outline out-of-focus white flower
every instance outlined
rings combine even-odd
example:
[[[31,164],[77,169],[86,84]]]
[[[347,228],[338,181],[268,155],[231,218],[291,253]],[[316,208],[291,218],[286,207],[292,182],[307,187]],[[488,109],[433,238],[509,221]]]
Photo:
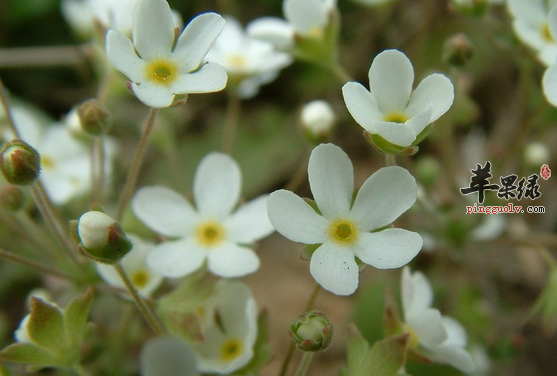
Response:
[[[523,152],[524,160],[527,164],[533,167],[538,167],[549,162],[551,158],[551,154],[549,149],[547,145],[541,142],[529,142],[525,147]]]
[[[246,285],[240,282],[232,282],[225,280],[220,280],[215,287],[215,295],[208,301],[207,306],[203,311],[211,317],[205,317],[205,324],[203,328],[204,338],[203,342],[194,345],[193,347],[198,357],[198,365],[201,372],[208,373],[229,374],[245,366],[252,359],[254,352],[254,346],[257,336],[257,307],[250,290]]]
[[[417,189],[415,179],[402,167],[387,167],[379,170],[367,179],[353,200],[354,182],[353,168],[349,158],[338,146],[331,144],[321,144],[312,151],[309,161],[308,170],[310,187],[314,197],[317,210],[300,197],[289,191],[281,190],[273,192],[268,199],[268,216],[279,233],[293,241],[319,246],[311,256],[310,265],[310,273],[323,288],[338,295],[350,295],[357,289],[359,268],[356,257],[364,263],[381,269],[396,268],[403,266],[416,256],[422,246],[422,240],[419,234],[399,228],[387,228],[392,222],[413,205],[416,199]]]
[[[141,369],[141,376],[198,376],[199,373],[195,354],[189,345],[179,338],[171,337],[156,337],[146,342],[141,351],[140,359]]]
[[[261,196],[235,210],[239,200],[241,187],[241,173],[238,165],[231,157],[220,153],[211,153],[202,160],[195,174],[193,192],[196,209],[185,199],[170,189],[159,187],[146,187],[139,190],[132,200],[132,207],[138,218],[155,231],[165,236],[176,239],[165,241],[158,245],[148,257],[147,262],[152,269],[167,277],[182,277],[199,269],[207,259],[208,268],[212,273],[225,278],[242,276],[256,271],[259,267],[260,261],[250,245],[274,231],[268,219],[265,204],[268,195]]]
[[[358,82],[347,82],[342,89],[344,98],[347,108],[357,123],[365,129],[369,134],[379,136],[384,140],[399,147],[407,147],[421,141],[427,131],[427,127],[445,113],[452,105],[454,98],[454,89],[450,80],[442,74],[432,74],[421,81],[417,88],[413,91],[414,72],[412,64],[405,54],[397,50],[386,50],[376,56],[371,65],[369,72],[370,91]]]
[[[471,356],[465,349],[467,338],[465,330],[460,323],[450,317],[442,316],[438,310],[431,307],[433,299],[433,291],[426,277],[420,272],[411,273],[409,267],[404,267],[402,275],[402,301],[405,322],[404,330],[410,334],[409,344],[416,350],[425,356],[441,363],[447,363],[466,373],[472,372],[476,368]]]
[[[109,30],[106,37],[106,51],[109,60],[115,68],[127,76],[132,82],[131,88],[137,97],[148,106],[159,108],[169,106],[173,103],[175,95],[183,94],[215,92],[223,89],[226,85],[227,77],[225,70],[216,63],[204,63],[205,56],[224,27],[225,23],[221,16],[215,13],[205,13],[193,18],[175,42],[175,37],[172,13],[166,0],[139,0],[134,14],[132,35],[133,42],[120,32],[114,29]]]
[[[133,244],[133,247],[127,256],[121,260],[121,265],[128,275],[131,281],[142,296],[147,297],[151,295],[162,283],[163,277],[154,271],[147,267],[146,260],[149,254],[155,246],[154,244],[144,241],[140,238],[131,234],[127,235]],[[112,266],[96,263],[97,270],[104,281],[111,285],[125,290],[126,287],[119,275]]]
[[[321,139],[331,134],[333,128],[336,120],[335,114],[329,103],[323,100],[315,100],[306,104],[302,109],[300,116],[300,123],[305,132],[312,138],[317,139]]]
[[[278,76],[279,71],[289,65],[292,61],[291,56],[284,52],[276,51],[271,43],[256,39],[246,34],[237,20],[227,15],[225,28],[207,55],[206,60],[222,66],[228,74],[229,80],[227,84],[236,86],[238,95],[242,98],[250,98],[257,94],[260,86],[270,82]]]
[[[336,6],[336,0],[283,0],[283,12],[285,20],[273,17],[266,17],[258,19],[249,24],[247,28],[248,33],[253,37],[273,43],[277,48],[284,49],[289,49],[294,45],[294,36],[321,38],[324,36],[326,27],[329,23],[331,15]]]
[[[549,13],[557,4],[557,0],[508,0],[507,5],[513,19],[513,28],[516,34],[521,41],[536,51],[538,59],[545,65],[549,66],[553,64],[557,61],[557,44],[555,40],[557,36],[554,29],[550,29]]]
[[[549,34],[552,38],[553,43],[552,55],[548,57],[548,62],[545,64],[550,66],[544,73],[542,80],[542,86],[543,92],[548,102],[557,108],[557,45],[553,39],[555,37],[557,37],[557,1],[555,1],[556,5],[549,14],[548,23]]]

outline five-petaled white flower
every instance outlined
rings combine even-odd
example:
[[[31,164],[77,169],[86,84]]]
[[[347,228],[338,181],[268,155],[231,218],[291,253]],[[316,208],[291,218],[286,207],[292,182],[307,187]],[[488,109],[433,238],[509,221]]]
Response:
[[[133,42],[120,32],[113,29],[106,34],[106,49],[108,58],[115,68],[125,74],[132,82],[132,90],[140,100],[151,107],[168,107],[173,103],[175,95],[182,94],[215,92],[221,90],[225,87],[227,79],[226,73],[222,67],[214,63],[204,63],[205,56],[224,27],[225,22],[221,16],[215,13],[205,13],[193,18],[175,42],[174,26],[171,9],[165,0],[140,0],[135,10],[133,21]]]
[[[410,345],[424,355],[436,361],[449,364],[464,372],[472,372],[475,366],[471,356],[465,349],[467,338],[465,330],[460,323],[450,317],[442,316],[438,310],[431,307],[433,299],[433,291],[426,277],[420,272],[411,273],[409,267],[404,267],[402,275],[402,299],[405,323],[404,330],[410,333]]]
[[[380,169],[366,180],[353,200],[354,173],[350,159],[339,147],[331,144],[321,144],[314,149],[310,157],[308,171],[310,185],[318,211],[294,193],[284,190],[273,192],[268,199],[268,212],[270,220],[279,233],[293,241],[319,245],[311,257],[310,272],[317,282],[326,289],[338,295],[350,295],[357,289],[359,268],[356,258],[367,264],[380,268],[398,268],[408,263],[422,248],[422,239],[419,234],[399,228],[385,228],[413,205],[417,196],[417,186],[415,180],[408,171],[400,167],[388,167]]]
[[[442,74],[431,74],[422,81],[413,92],[414,71],[412,64],[405,54],[397,50],[386,50],[376,56],[371,65],[369,72],[370,89],[369,91],[362,85],[356,82],[348,82],[343,86],[342,91],[347,108],[357,123],[372,135],[376,134],[390,143],[402,147],[408,147],[416,141],[422,141],[418,137],[430,123],[434,122],[450,108],[454,99],[454,89],[450,80]]]
[[[257,94],[261,85],[271,82],[278,76],[279,70],[284,68],[292,62],[292,58],[288,53],[276,51],[273,45],[267,42],[253,38],[246,34],[237,20],[231,17],[226,17],[226,25],[222,33],[217,39],[213,47],[207,55],[207,60],[221,65],[229,75],[229,87],[233,84],[240,98],[250,98]]]
[[[554,64],[557,59],[557,44],[555,40],[557,36],[549,26],[550,25],[548,17],[550,10],[557,6],[557,0],[509,0],[507,4],[510,12],[513,18],[513,28],[516,34],[521,41],[530,47],[535,50],[540,61],[547,66]]]
[[[207,258],[209,271],[224,278],[243,276],[256,271],[260,263],[258,257],[249,245],[273,232],[273,228],[267,217],[265,203],[267,195],[261,196],[233,211],[239,201],[241,186],[241,172],[236,162],[227,155],[219,153],[211,153],[201,161],[194,178],[193,193],[196,209],[185,199],[170,189],[159,187],[147,187],[140,189],[134,197],[132,203],[133,209],[138,218],[155,231],[165,236],[179,239],[172,241],[165,241],[158,245],[147,258],[148,265],[157,272],[167,277],[182,277],[199,269]]]
[[[235,281],[221,280],[216,284],[214,293],[202,310],[204,316],[202,326],[204,341],[193,345],[193,348],[197,355],[199,369],[204,373],[230,374],[246,365],[254,355],[254,346],[257,336],[257,309],[255,301],[248,286],[240,282]]]

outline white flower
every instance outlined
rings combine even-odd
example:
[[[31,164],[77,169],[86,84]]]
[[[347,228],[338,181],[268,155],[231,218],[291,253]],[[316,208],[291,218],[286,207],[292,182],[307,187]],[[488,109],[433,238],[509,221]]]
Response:
[[[161,284],[163,280],[162,276],[147,267],[146,261],[147,257],[155,245],[145,241],[138,237],[130,234],[128,236],[133,244],[133,248],[128,255],[122,259],[121,264],[140,294],[146,297],[150,296]],[[98,272],[105,282],[111,285],[123,289],[127,289],[119,275],[112,266],[97,263],[96,266]]]
[[[294,42],[294,36],[297,35],[304,37],[315,37],[319,38],[323,37],[326,28],[329,24],[331,13],[336,7],[336,0],[284,0],[283,5],[283,13],[286,20],[273,17],[266,17],[255,20],[247,27],[248,33],[253,37],[273,43],[277,48],[284,49],[288,49],[292,47]]]
[[[206,323],[203,328],[204,341],[193,346],[198,356],[198,366],[201,372],[208,373],[229,374],[245,366],[252,359],[254,352],[254,346],[257,336],[257,307],[250,290],[246,285],[240,282],[232,282],[225,280],[220,280],[215,287],[215,294],[202,312],[211,316],[206,318]]]
[[[173,102],[176,94],[204,93],[222,90],[226,84],[227,78],[225,70],[217,64],[211,63],[202,64],[205,56],[224,27],[225,21],[217,13],[206,13],[198,16],[189,23],[175,42],[174,26],[170,8],[166,0],[139,0],[133,19],[133,42],[120,32],[113,29],[106,34],[106,49],[108,58],[115,68],[125,74],[132,82],[132,90],[141,101],[152,107],[169,107]]]
[[[508,9],[514,19],[513,22],[513,28],[516,34],[521,41],[536,51],[538,58],[544,65],[549,66],[555,63],[557,59],[557,45],[555,41],[556,34],[554,29],[550,29],[550,22],[548,17],[550,10],[557,6],[557,0],[508,0]]]
[[[211,153],[202,160],[195,174],[193,192],[196,209],[185,199],[173,191],[162,187],[148,187],[140,189],[132,200],[132,207],[138,218],[155,231],[165,236],[179,240],[166,241],[158,245],[148,257],[147,262],[152,269],[167,277],[181,277],[196,271],[208,260],[208,268],[212,273],[225,278],[242,276],[256,271],[260,263],[255,253],[248,245],[270,234],[273,230],[266,213],[265,203],[267,196],[261,196],[235,210],[239,200],[241,187],[241,172],[236,162],[228,156],[220,153]]]
[[[381,269],[401,267],[407,263],[418,253],[422,246],[422,238],[416,233],[397,228],[385,228],[412,206],[416,199],[417,189],[415,179],[402,167],[389,167],[380,169],[366,180],[353,200],[353,168],[349,158],[339,147],[331,144],[321,144],[313,150],[309,162],[308,171],[310,186],[319,212],[302,199],[290,191],[280,190],[272,193],[268,200],[268,211],[270,220],[279,233],[293,241],[320,245],[311,257],[310,272],[317,282],[327,290],[339,295],[350,295],[357,289],[359,268],[356,258],[365,263]]]
[[[257,94],[261,85],[271,82],[278,76],[278,72],[292,62],[291,56],[287,53],[276,51],[272,44],[251,37],[245,33],[237,20],[231,17],[226,17],[226,26],[207,55],[206,60],[223,66],[229,77],[229,83],[233,82],[238,85],[238,95],[242,98],[250,98]]]
[[[409,267],[404,267],[402,275],[402,300],[405,322],[405,328],[410,334],[410,346],[419,347],[420,353],[436,361],[449,364],[464,372],[472,372],[475,366],[471,356],[465,349],[467,338],[464,328],[455,320],[449,317],[442,316],[438,310],[431,307],[433,299],[433,291],[425,276],[419,272],[411,273]]]
[[[306,104],[302,109],[300,116],[300,122],[304,130],[314,137],[321,137],[330,134],[336,120],[336,117],[332,108],[325,100],[315,100]]]
[[[413,92],[412,88],[414,77],[413,67],[408,57],[398,50],[386,50],[376,56],[371,65],[369,72],[370,89],[369,91],[362,85],[356,82],[348,82],[342,88],[344,99],[348,110],[358,124],[371,134],[377,134],[385,140],[397,146],[406,147],[412,145],[429,124],[435,121],[451,107],[454,99],[454,89],[450,80],[442,74],[431,74],[423,80]]]
[[[141,351],[140,358],[140,371],[141,376],[199,376],[195,354],[189,345],[179,338],[166,336],[164,337],[156,337],[151,339],[146,342]]]

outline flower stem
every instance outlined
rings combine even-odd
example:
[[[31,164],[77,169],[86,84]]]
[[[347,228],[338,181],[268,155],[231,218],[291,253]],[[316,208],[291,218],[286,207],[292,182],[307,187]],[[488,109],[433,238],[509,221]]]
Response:
[[[344,83],[349,82],[354,80],[351,76],[338,61],[333,61],[329,66],[329,68],[334,75],[338,78],[338,80]]]
[[[236,93],[230,91],[228,97],[228,101],[224,126],[222,142],[222,148],[221,148],[224,153],[231,154],[233,150],[238,125],[238,121],[241,107],[241,103],[240,99]]]
[[[1,78],[0,76],[0,101],[5,112],[8,126],[16,138],[21,138],[21,136],[16,126],[8,103],[5,87]]]
[[[305,152],[301,163],[298,164],[298,169],[294,173],[286,185],[284,189],[292,191],[296,191],[303,183],[307,173],[307,169],[309,160],[309,157],[311,153],[311,148]]]
[[[139,294],[137,290],[129,278],[123,267],[118,263],[112,265],[126,286],[131,295],[135,302],[137,307],[144,318],[150,326],[154,332],[158,335],[164,335],[164,330],[162,326],[143,298]]]
[[[94,138],[93,143],[91,148],[93,157],[91,161],[96,161],[96,163],[92,163],[91,166],[92,179],[93,185],[91,194],[92,196],[92,201],[97,202],[101,202],[103,198],[103,190],[105,178],[105,161],[106,157],[104,141],[104,135],[99,136]]]
[[[119,204],[116,217],[115,219],[119,221],[122,217],[125,209],[130,199],[134,192],[146,149],[149,138],[155,123],[155,118],[158,110],[154,108],[151,108],[148,115],[143,133],[135,152],[132,165],[128,174],[127,179],[120,195],[121,198]]]
[[[397,166],[396,157],[394,154],[387,154],[389,153],[385,154],[385,165],[388,166]]]
[[[304,353],[297,370],[296,371],[295,376],[305,376],[313,359],[314,353],[312,352],[304,352]]]
[[[70,280],[70,281],[75,279],[70,275],[46,265],[44,265],[33,260],[5,250],[0,248],[0,257],[4,258],[11,261],[27,266],[36,270],[40,272],[58,277],[63,279]]]

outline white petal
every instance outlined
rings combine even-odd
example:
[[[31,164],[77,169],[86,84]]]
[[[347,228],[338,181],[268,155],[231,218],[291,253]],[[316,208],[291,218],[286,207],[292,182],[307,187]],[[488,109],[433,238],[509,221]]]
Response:
[[[156,272],[166,277],[177,278],[190,274],[197,270],[202,266],[205,259],[205,251],[201,248],[195,245],[193,241],[182,240],[174,242],[164,242],[155,247],[147,258],[147,265]]]
[[[467,345],[467,335],[465,330],[463,326],[459,322],[452,318],[447,316],[442,316],[442,322],[444,327],[448,334],[448,339],[443,343],[457,346],[464,347]]]
[[[290,191],[282,190],[272,192],[267,201],[267,208],[269,219],[272,224],[279,233],[293,241],[308,244],[319,244],[324,242],[327,237],[327,229],[329,222],[315,211],[312,207],[301,198]]]
[[[419,314],[406,317],[406,322],[415,332],[419,339],[419,342],[424,346],[430,348],[439,345],[448,339],[448,335],[442,323],[442,317],[440,313],[437,309],[428,308],[428,309],[419,312]]]
[[[108,31],[106,38],[106,51],[108,59],[114,67],[128,77],[132,82],[139,82],[143,80],[143,71],[146,63],[138,57],[131,41],[120,32],[112,29]]]
[[[548,20],[550,32],[554,40],[557,38],[557,7],[551,10],[549,14]]]
[[[411,273],[409,268],[405,266],[402,276],[402,300],[405,317],[417,315],[430,307],[433,301],[433,291],[426,277],[420,272]]]
[[[404,147],[409,146],[414,142],[417,136],[413,129],[406,124],[396,123],[392,122],[378,121],[374,123],[375,132],[387,141],[393,144]]]
[[[200,65],[215,41],[225,27],[225,20],[219,15],[215,13],[209,12],[200,15],[191,20],[180,36],[177,42],[174,54],[181,63],[185,64],[184,69],[189,72],[197,69]]]
[[[156,337],[148,341],[142,349],[140,357],[141,365],[141,376],[196,376],[199,374],[197,366],[197,359],[192,349],[183,340],[173,337]]]
[[[417,233],[402,229],[396,228],[391,228],[375,233],[360,233],[361,238],[357,244],[353,247],[355,254],[365,263],[380,269],[385,269],[398,268],[410,262],[418,253],[421,249],[423,242],[421,236]]]
[[[287,20],[294,26],[295,30],[301,34],[307,34],[315,28],[326,26],[328,19],[328,9],[325,2],[321,0],[285,0],[283,3],[283,12]]]
[[[545,71],[543,76],[542,81],[543,92],[545,96],[549,103],[556,107],[557,107],[557,63],[551,66]]]
[[[267,203],[268,195],[263,195],[243,205],[224,222],[229,232],[228,238],[232,241],[243,244],[250,244],[272,233],[275,229],[270,222],[267,213]]]
[[[173,103],[175,95],[171,92],[167,86],[159,85],[152,83],[148,81],[144,81],[140,84],[132,83],[132,90],[139,100],[148,106],[155,108],[164,108],[168,107]]]
[[[137,217],[148,226],[157,232],[163,235],[175,237],[182,237],[188,234],[188,230],[193,224],[197,218],[197,214],[186,199],[169,189],[162,187],[145,187],[138,190],[132,200],[132,209]]]
[[[215,152],[208,155],[202,159],[195,173],[193,190],[194,198],[198,211],[206,217],[213,217],[216,219],[224,219],[230,214],[239,200],[241,187],[241,172],[239,166],[232,158],[225,154]]]
[[[249,35],[260,40],[266,41],[270,43],[280,50],[287,50],[293,46],[294,30],[290,24],[279,18],[269,17],[264,17],[255,20],[246,26],[246,30]]]
[[[259,259],[253,250],[231,243],[229,243],[218,249],[212,249],[208,254],[208,268],[214,274],[224,278],[230,278],[241,277],[256,272],[260,265]]]
[[[405,54],[397,50],[386,50],[375,57],[369,70],[370,88],[380,109],[383,113],[398,112],[403,112],[410,98],[414,76],[413,66]]]
[[[354,186],[353,166],[349,158],[343,150],[334,144],[322,144],[313,149],[309,159],[308,170],[308,176],[311,189],[315,200],[323,216],[331,220],[346,216],[349,212]]]
[[[360,228],[364,231],[371,231],[385,226],[390,224],[403,213],[409,209],[415,202],[417,197],[417,186],[414,177],[404,168],[396,166],[382,168],[369,177],[364,183],[358,192],[351,212],[350,217],[357,222]]]
[[[437,361],[449,364],[462,371],[462,372],[469,373],[473,372],[477,368],[472,357],[466,350],[460,347],[452,345],[446,345],[444,344],[431,349],[430,350],[432,353],[432,358]]]
[[[215,63],[206,63],[197,71],[190,73],[181,73],[176,82],[172,84],[171,90],[175,94],[190,94],[215,92],[223,89],[226,85],[228,77],[225,70],[219,65]]]
[[[441,74],[431,74],[420,82],[418,86],[412,94],[408,105],[406,113],[412,116],[422,111],[431,103],[433,104],[432,113],[428,123],[430,123],[436,120],[446,112],[447,112],[453,103],[454,99],[454,87],[449,78]]]
[[[358,283],[359,268],[355,261],[354,255],[349,248],[336,245],[332,243],[325,243],[318,248],[312,255],[310,263],[310,273],[319,284],[325,289],[337,295],[351,295],[357,289]]]
[[[135,9],[133,24],[133,43],[140,57],[144,60],[149,61],[156,58],[168,58],[171,52],[175,36],[174,33],[174,23],[172,13],[169,4],[164,0],[140,0]]]
[[[508,0],[508,10],[514,17],[522,20],[529,23],[536,23],[545,18],[546,14],[543,0]]]
[[[430,103],[420,112],[414,116],[405,123],[405,126],[412,130],[416,137],[427,127],[427,125],[431,123],[431,118],[433,109],[433,105],[434,104]]]
[[[371,133],[377,133],[374,122],[383,120],[384,114],[380,111],[372,94],[362,85],[356,82],[347,82],[342,89],[343,97],[348,110],[356,122],[365,129]]]

